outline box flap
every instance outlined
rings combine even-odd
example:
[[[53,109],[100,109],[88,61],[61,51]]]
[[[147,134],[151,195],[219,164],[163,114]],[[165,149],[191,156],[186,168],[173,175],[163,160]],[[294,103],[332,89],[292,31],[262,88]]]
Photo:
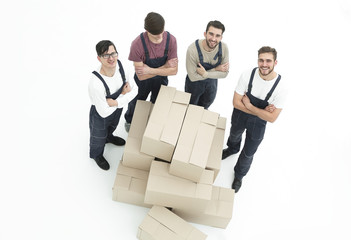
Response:
[[[132,120],[128,137],[134,137],[140,139],[141,139],[144,133],[147,123],[151,111],[152,105],[152,103],[146,101],[138,100],[135,108],[134,115]]]
[[[218,117],[219,119],[219,114],[214,112],[212,112],[208,110],[204,110],[202,120],[202,122],[215,126],[217,125]]]
[[[187,108],[186,106],[181,104],[175,103],[173,103],[168,114],[166,123],[165,123],[160,140],[164,142],[168,143],[174,146],[175,146],[178,140],[179,134],[181,130],[185,113]]]
[[[219,128],[225,130],[226,128],[226,118],[222,117],[219,117],[218,121],[217,122],[217,128]]]
[[[180,91],[176,91],[173,101],[173,102],[183,104],[188,105],[190,101],[191,95],[190,93]]]
[[[148,179],[148,175],[149,175],[148,171],[132,168],[124,166],[122,162],[119,163],[117,170],[117,174],[120,175],[130,176],[136,178],[145,180]]]

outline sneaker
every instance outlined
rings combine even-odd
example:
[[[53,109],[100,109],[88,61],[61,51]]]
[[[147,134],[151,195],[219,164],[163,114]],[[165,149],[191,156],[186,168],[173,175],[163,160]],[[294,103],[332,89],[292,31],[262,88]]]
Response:
[[[125,131],[128,132],[129,132],[131,123],[125,122],[125,126],[124,124],[125,128]]]
[[[229,149],[230,148],[225,148],[227,149],[223,149],[222,154],[222,160],[223,160],[232,155],[236,153],[231,152]]]
[[[236,178],[234,178],[234,180],[232,184],[232,189],[236,190],[235,191],[236,194],[239,190],[242,184],[242,180],[240,180]]]
[[[97,164],[101,169],[105,170],[109,170],[110,166],[109,164],[103,156],[101,156],[103,155],[99,156],[95,158],[94,159]]]
[[[125,140],[120,137],[116,136],[111,136],[107,138],[106,143],[111,143],[118,146],[122,146],[125,145],[126,141],[125,143]]]

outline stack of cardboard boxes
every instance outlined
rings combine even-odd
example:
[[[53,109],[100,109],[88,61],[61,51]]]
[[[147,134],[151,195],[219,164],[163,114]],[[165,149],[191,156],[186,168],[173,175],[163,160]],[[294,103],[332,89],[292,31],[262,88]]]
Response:
[[[205,235],[194,228],[184,220],[216,227],[226,228],[232,216],[234,194],[233,190],[212,185],[216,178],[220,169],[226,119],[221,117],[216,113],[206,110],[202,107],[189,104],[191,94],[179,91],[171,87],[162,86],[154,106],[150,102],[138,101],[135,110],[122,161],[118,168],[113,191],[113,200],[129,203],[152,208],[147,216],[139,227],[138,238],[142,239],[206,239]],[[171,212],[166,208],[172,208]],[[175,236],[170,238],[170,234]]]

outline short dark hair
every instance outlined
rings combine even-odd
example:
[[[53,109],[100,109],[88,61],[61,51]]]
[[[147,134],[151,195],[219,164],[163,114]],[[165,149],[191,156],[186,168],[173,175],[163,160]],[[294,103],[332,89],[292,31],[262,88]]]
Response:
[[[100,56],[104,53],[108,51],[109,47],[112,45],[117,53],[117,50],[115,46],[112,41],[107,40],[103,40],[98,43],[97,42],[96,49],[97,55]]]
[[[258,51],[258,56],[263,53],[271,53],[273,54],[274,62],[277,58],[277,53],[276,49],[268,46],[265,46],[261,47]]]
[[[215,20],[214,21],[210,21],[207,25],[206,29],[206,33],[210,27],[213,26],[215,28],[221,29],[222,30],[222,34],[223,34],[225,30],[225,26],[219,21]]]
[[[153,35],[157,35],[162,33],[164,30],[165,21],[163,17],[159,14],[154,12],[149,12],[151,13],[148,13],[144,21],[144,29]]]

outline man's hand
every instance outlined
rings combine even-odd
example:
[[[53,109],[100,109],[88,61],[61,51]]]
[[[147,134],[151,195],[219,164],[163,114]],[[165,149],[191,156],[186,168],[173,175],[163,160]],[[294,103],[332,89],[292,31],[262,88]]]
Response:
[[[121,95],[122,93],[123,95],[131,91],[131,88],[128,82],[126,82],[126,83],[123,87]]]
[[[229,71],[229,62],[226,63],[218,65],[215,69],[216,71],[227,72]]]
[[[250,110],[250,108],[252,105],[248,96],[245,94],[242,99],[242,101],[245,107]]]
[[[109,106],[111,107],[118,106],[118,102],[117,101],[112,99],[113,98],[108,98],[106,99]]]
[[[271,113],[277,108],[272,104],[270,104],[264,109],[267,111]]]
[[[141,75],[146,75],[151,74],[150,69],[150,67],[145,64],[141,65],[143,66],[135,66],[135,71],[137,74],[138,75],[143,76]]]
[[[177,67],[178,63],[178,59],[177,58],[173,58],[173,59],[168,60],[165,65],[166,68],[172,68]]]
[[[202,76],[203,78],[206,73],[206,71],[204,67],[199,63],[198,62],[198,66],[196,70],[198,74]]]

